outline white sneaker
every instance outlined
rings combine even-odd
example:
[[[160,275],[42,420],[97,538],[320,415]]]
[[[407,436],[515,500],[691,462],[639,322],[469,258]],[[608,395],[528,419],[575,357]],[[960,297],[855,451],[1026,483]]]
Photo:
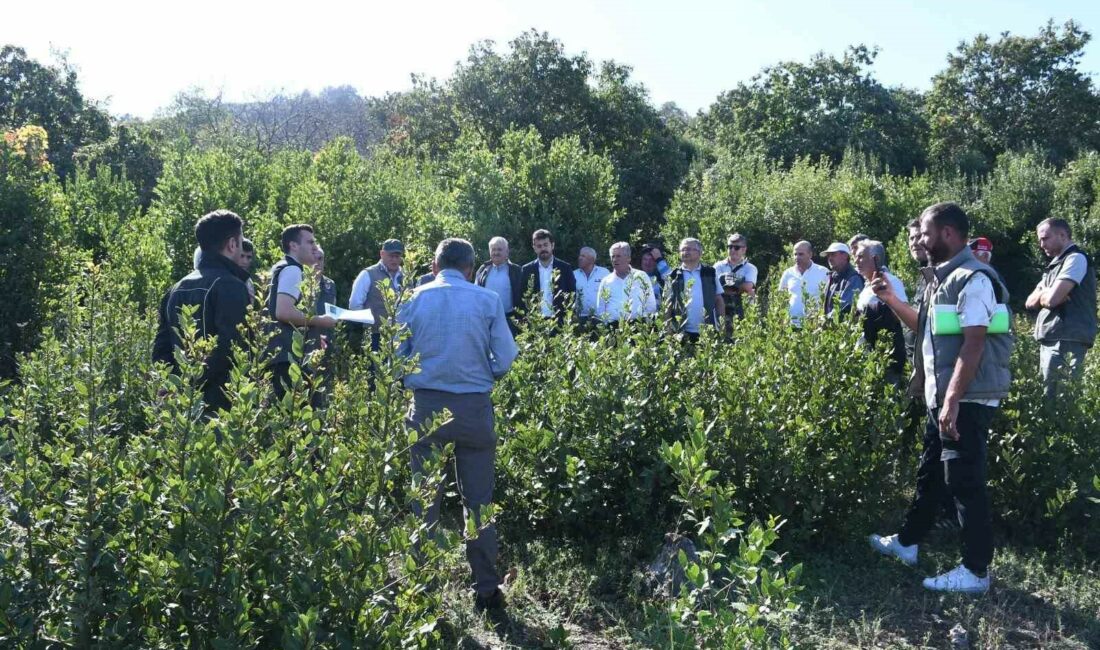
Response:
[[[935,577],[927,578],[923,581],[923,586],[930,590],[937,591],[967,593],[984,593],[988,591],[990,583],[990,577],[978,577],[962,564],[950,571]]]
[[[893,556],[908,566],[913,566],[917,564],[918,552],[918,545],[902,546],[898,540],[898,535],[882,536],[871,534],[869,540],[872,548],[881,554]]]

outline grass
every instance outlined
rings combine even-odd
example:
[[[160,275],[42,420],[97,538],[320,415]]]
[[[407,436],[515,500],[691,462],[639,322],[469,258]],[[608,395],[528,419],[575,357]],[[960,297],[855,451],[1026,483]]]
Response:
[[[919,567],[911,568],[877,555],[860,539],[826,549],[791,551],[790,559],[804,562],[802,605],[790,634],[802,648],[954,648],[948,634],[957,625],[965,629],[970,648],[990,649],[1027,648],[1081,649],[1100,648],[1100,564],[1097,559],[1016,546],[999,548],[993,566],[994,586],[985,596],[939,595],[923,590],[920,579],[956,565],[958,548],[953,532],[936,532],[923,548]],[[444,627],[447,646],[462,648],[661,648],[661,640],[641,628],[640,603],[646,598],[640,586],[638,569],[655,554],[659,545],[631,541],[608,549],[588,544],[568,545],[537,542],[511,547],[505,535],[501,566],[513,567],[507,616],[494,618],[474,611],[465,584],[469,572],[460,553],[454,556],[449,567],[451,579],[444,595],[448,617]]]

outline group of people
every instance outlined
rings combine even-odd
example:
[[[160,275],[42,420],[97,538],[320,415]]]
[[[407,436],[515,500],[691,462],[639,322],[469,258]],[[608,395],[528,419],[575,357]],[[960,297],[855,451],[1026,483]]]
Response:
[[[727,257],[711,267],[702,263],[702,242],[692,237],[679,242],[679,267],[671,268],[658,245],[642,247],[640,269],[632,267],[632,247],[624,241],[610,246],[611,270],[596,265],[596,252],[587,246],[579,251],[577,268],[556,257],[553,234],[539,229],[531,237],[536,259],[521,266],[510,260],[508,240],[498,236],[489,241],[489,260],[478,268],[473,246],[463,239],[446,239],[436,247],[431,272],[410,283],[405,281],[403,243],[392,239],[382,243],[379,262],[362,270],[353,284],[348,307],[372,311],[371,347],[381,346],[380,323],[391,317],[405,332],[397,354],[419,358],[418,369],[403,379],[413,398],[406,425],[425,433],[411,449],[414,473],[443,445],[454,442],[455,472],[466,516],[475,520],[481,532],[467,543],[477,608],[500,608],[504,602],[496,566],[497,540],[493,524],[480,522],[481,508],[492,503],[496,441],[491,393],[494,382],[507,372],[518,354],[514,336],[526,319],[564,319],[571,310],[581,322],[598,324],[653,317],[662,304],[669,329],[694,341],[702,328],[743,316],[745,300],[756,294],[757,268],[747,260],[747,239],[736,232],[727,238]],[[794,265],[779,278],[779,289],[788,293],[791,321],[798,327],[807,317],[807,305],[820,296],[826,317],[861,316],[868,344],[888,335],[894,350],[890,371],[899,379],[908,357],[913,366],[909,395],[927,411],[916,495],[898,535],[870,537],[874,549],[915,565],[919,542],[934,523],[944,502],[954,501],[965,547],[960,567],[924,582],[929,589],[980,593],[989,587],[988,569],[993,553],[990,512],[985,483],[986,438],[993,415],[1010,387],[1009,359],[1015,342],[1007,316],[1008,294],[1000,275],[979,256],[992,250],[988,240],[969,241],[969,218],[957,204],[939,202],[908,224],[909,251],[922,268],[912,304],[902,282],[887,269],[884,244],[861,236],[826,248],[829,270],[815,263],[809,241],[794,245]],[[238,339],[252,293],[241,218],[224,209],[199,218],[195,230],[199,246],[194,270],[169,290],[161,302],[153,358],[175,368],[183,308],[190,305],[198,336],[217,338],[200,377],[209,410],[229,407],[222,389],[229,375],[232,344]],[[1052,260],[1026,306],[1039,312],[1034,334],[1042,346],[1042,372],[1053,392],[1060,378],[1079,374],[1097,331],[1095,273],[1090,259],[1072,242],[1069,224],[1050,218],[1038,226],[1039,245]],[[295,331],[304,332],[305,350],[327,348],[335,319],[324,314],[324,303],[336,304],[335,285],[323,273],[324,255],[309,224],[285,227],[279,242],[285,257],[274,265],[264,311],[270,332],[275,397],[282,398],[291,382],[290,365],[301,361],[293,342]],[[422,429],[446,409],[452,416],[430,433]],[[438,520],[439,494],[425,514],[431,526]],[[388,314],[388,290],[399,296],[395,315]],[[315,283],[314,304],[303,302],[310,283]]]

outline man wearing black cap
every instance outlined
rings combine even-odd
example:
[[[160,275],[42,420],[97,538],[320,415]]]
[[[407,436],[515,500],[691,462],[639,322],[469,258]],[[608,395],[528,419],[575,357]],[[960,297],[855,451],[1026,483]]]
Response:
[[[381,288],[388,285],[396,293],[400,293],[403,277],[402,263],[405,250],[401,241],[394,239],[388,239],[381,245],[380,262],[361,271],[354,281],[348,308],[355,310],[366,308],[370,309],[375,321],[372,326],[371,343],[371,351],[378,351],[380,347],[380,323],[389,315]]]

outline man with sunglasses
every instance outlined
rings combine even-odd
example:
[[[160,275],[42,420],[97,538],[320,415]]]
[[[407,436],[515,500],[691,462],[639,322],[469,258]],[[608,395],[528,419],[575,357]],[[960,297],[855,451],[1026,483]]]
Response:
[[[743,301],[743,296],[754,296],[758,275],[758,268],[746,259],[747,251],[747,238],[738,232],[729,236],[727,242],[728,257],[715,264],[714,268],[722,288],[727,322],[733,317],[741,318],[744,314]]]

